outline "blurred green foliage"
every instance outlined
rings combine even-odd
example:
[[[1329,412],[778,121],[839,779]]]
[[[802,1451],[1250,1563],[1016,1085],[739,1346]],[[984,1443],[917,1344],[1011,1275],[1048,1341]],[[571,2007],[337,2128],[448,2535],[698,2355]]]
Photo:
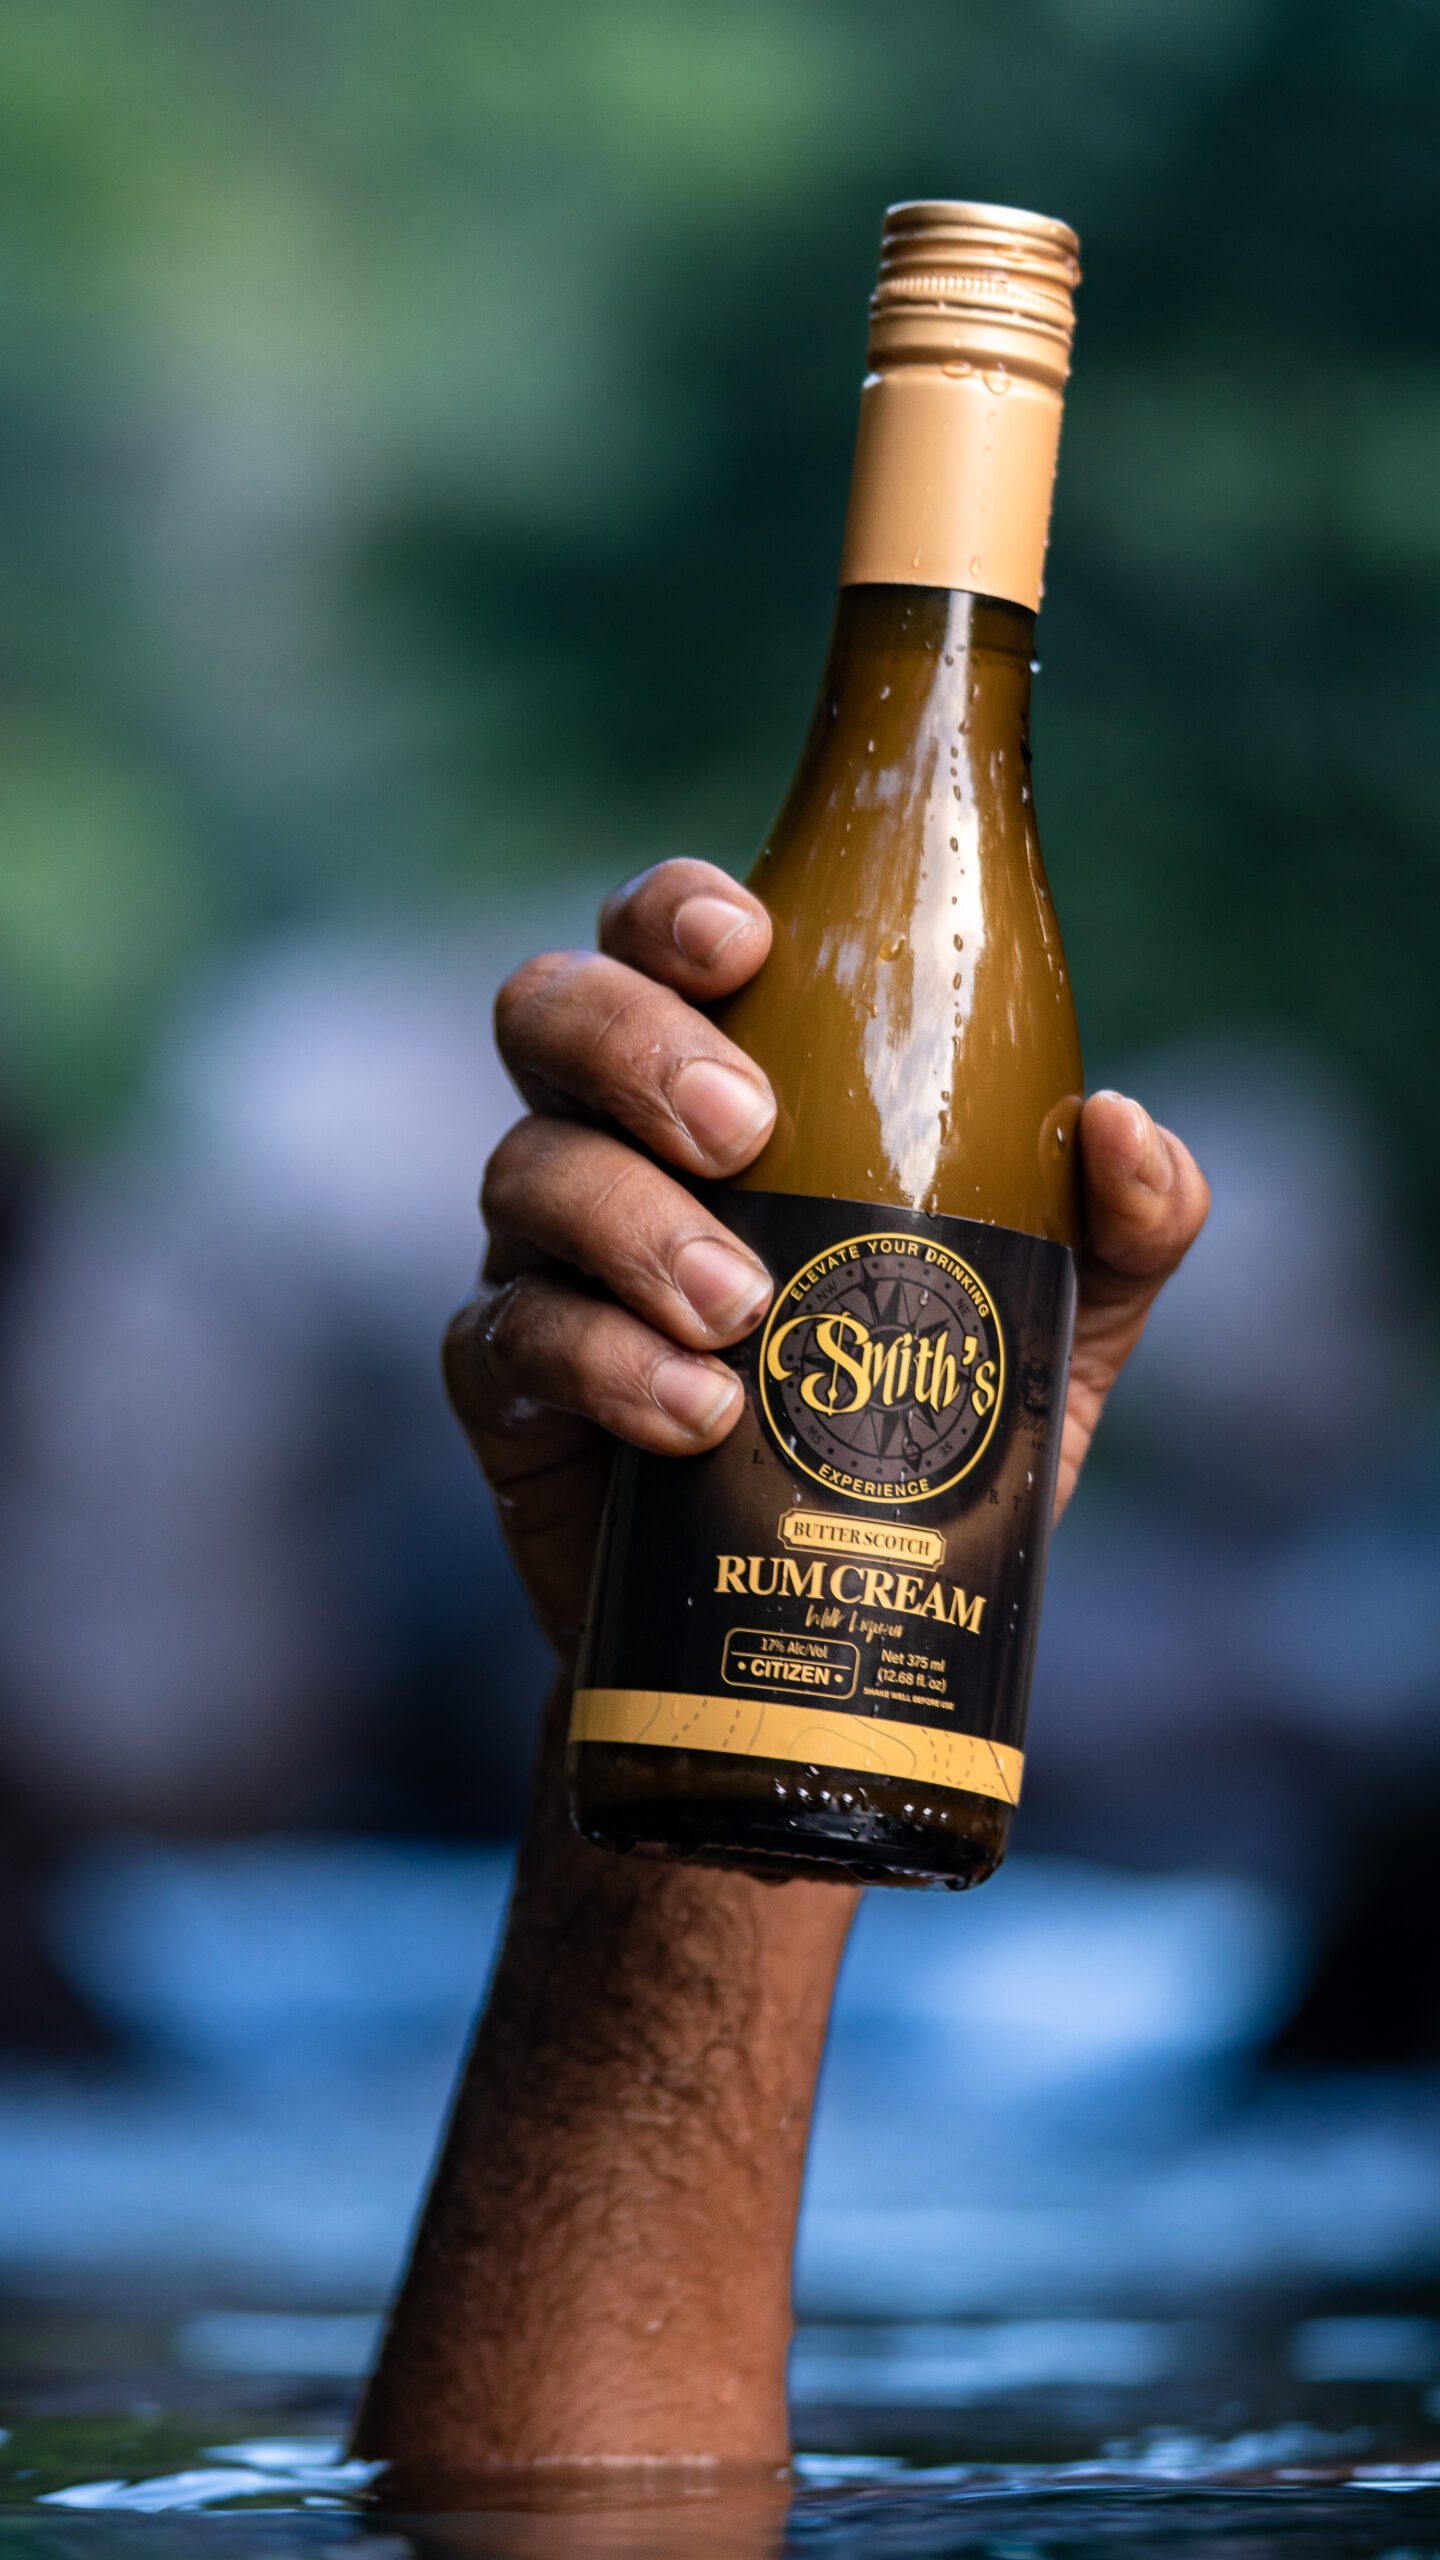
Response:
[[[604,879],[672,849],[745,862],[784,781],[819,673],[880,209],[899,195],[961,193],[1042,207],[1081,229],[1087,266],[1046,611],[1038,748],[1044,820],[1093,1059],[1197,1025],[1285,1024],[1341,1056],[1394,1122],[1433,1212],[1440,1148],[1426,1087],[1437,921],[1437,778],[1424,741],[1436,684],[1440,371],[1431,306],[1440,20],[1423,0],[1018,0],[989,11],[947,0],[593,0],[13,0],[0,93],[0,650],[0,1003],[16,1107],[49,1142],[85,1141],[118,1112],[168,1003],[227,946],[317,912],[435,909],[550,866]]]

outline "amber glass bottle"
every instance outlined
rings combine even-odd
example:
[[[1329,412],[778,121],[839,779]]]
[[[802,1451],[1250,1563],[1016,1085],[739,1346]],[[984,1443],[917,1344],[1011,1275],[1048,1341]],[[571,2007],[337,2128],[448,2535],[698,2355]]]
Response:
[[[972,1884],[1000,1862],[1016,1803],[1073,1319],[1081,1066],[1071,993],[1035,828],[1028,733],[1032,647],[1077,274],[1074,234],[1044,218],[964,203],[894,207],[887,218],[836,624],[811,732],[787,800],[750,879],[775,921],[771,958],[720,1019],[770,1077],[779,1105],[775,1135],[747,1176],[708,1199],[772,1270],[776,1296],[763,1326],[731,1355],[747,1391],[743,1415],[721,1449],[689,1462],[618,1456],[575,1694],[570,1751],[571,1806],[582,1830],[607,1844],[907,1883]]]

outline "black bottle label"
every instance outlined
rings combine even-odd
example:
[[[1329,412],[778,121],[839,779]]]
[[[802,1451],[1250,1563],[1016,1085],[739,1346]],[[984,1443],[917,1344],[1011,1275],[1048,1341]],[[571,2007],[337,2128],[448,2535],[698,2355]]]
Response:
[[[1075,1302],[1074,1260],[1064,1246],[979,1222],[782,1194],[706,1192],[707,1202],[768,1266],[777,1286],[765,1323],[728,1355],[746,1390],[742,1416],[719,1450],[678,1462],[622,1450],[616,1461],[575,1697],[571,1740],[718,1752],[1018,1799],[1026,1709],[1053,1499]]]

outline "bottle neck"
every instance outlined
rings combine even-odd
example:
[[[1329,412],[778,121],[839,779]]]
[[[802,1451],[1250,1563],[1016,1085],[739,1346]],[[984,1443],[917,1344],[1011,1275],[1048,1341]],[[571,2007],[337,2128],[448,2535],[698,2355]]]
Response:
[[[843,793],[856,809],[895,820],[892,841],[920,842],[920,832],[905,821],[949,795],[958,808],[973,809],[996,762],[1017,777],[1028,768],[1028,739],[1035,615],[1021,605],[956,589],[869,583],[842,587],[811,733],[785,817],[792,817],[795,794],[812,803]]]

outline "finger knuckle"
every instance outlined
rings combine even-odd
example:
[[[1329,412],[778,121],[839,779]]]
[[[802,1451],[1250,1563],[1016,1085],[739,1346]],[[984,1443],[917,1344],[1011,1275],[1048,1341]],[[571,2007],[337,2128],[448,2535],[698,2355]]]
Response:
[[[592,1070],[601,1083],[646,1109],[663,1109],[663,1090],[668,1061],[665,1035],[668,1007],[662,992],[642,981],[617,992],[593,1031],[590,1053]]]
[[[669,1327],[680,1321],[688,1332],[689,1305],[671,1269],[668,1254],[658,1242],[640,1237],[624,1240],[618,1250],[613,1281],[614,1293],[625,1303],[645,1310],[653,1319]]]
[[[613,1356],[607,1359],[594,1380],[594,1417],[615,1435],[633,1440],[638,1436],[647,1439],[672,1428],[653,1389],[652,1381],[664,1348],[648,1336],[613,1347]]]
[[[579,1243],[578,1257],[624,1303],[653,1310],[657,1301],[684,1300],[672,1269],[675,1244],[666,1196],[671,1186],[646,1158],[630,1150],[616,1149],[604,1175],[577,1209],[576,1224]]]
[[[559,1321],[546,1325],[543,1366],[546,1399],[619,1437],[627,1436],[637,1407],[645,1401],[645,1363],[639,1355],[635,1338],[640,1328],[614,1308],[578,1295],[568,1296]],[[525,1363],[527,1380],[533,1387],[534,1360]]]
[[[604,1238],[609,1248],[609,1258],[617,1267],[654,1268],[660,1258],[656,1237],[656,1192],[664,1181],[645,1158],[627,1149],[617,1155],[584,1207],[584,1224],[589,1231]]]

